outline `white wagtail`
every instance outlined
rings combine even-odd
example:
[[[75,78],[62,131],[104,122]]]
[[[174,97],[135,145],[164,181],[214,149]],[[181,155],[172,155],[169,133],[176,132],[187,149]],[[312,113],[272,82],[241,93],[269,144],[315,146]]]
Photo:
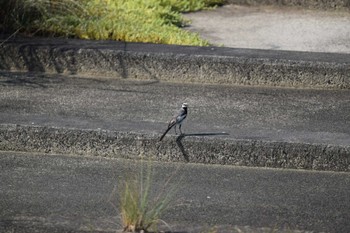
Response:
[[[161,141],[171,128],[175,126],[175,134],[177,134],[176,129],[176,125],[179,125],[180,134],[182,134],[181,127],[182,123],[185,119],[187,116],[187,109],[188,105],[187,103],[183,103],[181,108],[178,114],[171,119],[168,125],[168,127],[166,131],[163,134],[160,139],[160,141]]]

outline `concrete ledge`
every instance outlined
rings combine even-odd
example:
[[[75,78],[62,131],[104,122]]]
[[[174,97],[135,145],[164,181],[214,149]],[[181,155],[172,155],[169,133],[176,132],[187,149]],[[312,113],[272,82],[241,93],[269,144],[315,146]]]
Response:
[[[337,146],[317,144],[306,144],[282,142],[269,142],[250,140],[220,139],[207,136],[186,135],[178,137],[166,137],[163,142],[158,141],[160,135],[130,133],[100,130],[83,130],[67,128],[60,128],[4,124],[0,126],[0,150],[72,154],[88,156],[96,156],[117,157],[137,159],[144,156],[163,161],[181,161],[197,163],[234,165],[261,167],[307,169],[331,171],[350,171],[350,146]]]
[[[101,76],[125,79],[154,80],[161,81],[248,85],[295,87],[330,88],[350,89],[350,54],[311,53],[305,52],[240,49],[217,47],[201,47],[179,46],[101,41],[31,38],[33,39],[18,39],[6,42],[2,46],[0,56],[0,70],[29,71],[86,75],[91,76]]]
[[[232,4],[258,5],[267,5],[288,6],[294,6],[306,8],[320,9],[331,10],[338,9],[345,10],[349,10],[350,8],[350,1],[348,0],[322,0],[324,1],[316,0],[226,0],[227,3]]]

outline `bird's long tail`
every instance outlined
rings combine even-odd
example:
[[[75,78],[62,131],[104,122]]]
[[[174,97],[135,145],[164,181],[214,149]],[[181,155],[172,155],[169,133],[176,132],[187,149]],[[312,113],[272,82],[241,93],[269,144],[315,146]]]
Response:
[[[162,141],[162,140],[165,136],[170,130],[172,127],[176,125],[176,122],[172,123],[174,124],[169,125],[167,129],[160,138],[159,142],[160,141]]]

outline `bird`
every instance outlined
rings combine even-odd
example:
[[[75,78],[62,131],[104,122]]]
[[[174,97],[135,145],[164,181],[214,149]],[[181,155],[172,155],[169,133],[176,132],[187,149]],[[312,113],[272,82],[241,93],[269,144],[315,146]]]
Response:
[[[187,115],[187,111],[188,105],[187,103],[183,103],[181,108],[177,115],[176,115],[169,121],[168,126],[168,127],[161,137],[159,141],[163,141],[162,140],[167,133],[168,133],[171,128],[175,126],[175,134],[177,134],[176,129],[176,125],[178,125],[180,132],[181,136],[182,135],[181,126],[182,126],[182,122],[186,119]]]

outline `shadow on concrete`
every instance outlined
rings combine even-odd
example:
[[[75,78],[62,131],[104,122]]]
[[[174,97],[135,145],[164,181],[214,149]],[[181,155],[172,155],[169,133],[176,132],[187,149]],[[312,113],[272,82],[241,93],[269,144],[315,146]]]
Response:
[[[130,54],[128,53],[127,42],[115,49],[113,45],[101,48],[94,46],[92,46],[87,42],[82,41],[80,45],[68,44],[64,44],[57,42],[57,44],[28,43],[24,43],[20,45],[11,45],[11,40],[8,47],[3,48],[8,50],[6,53],[0,53],[0,70],[9,70],[13,69],[18,70],[23,70],[31,72],[38,72],[43,73],[47,71],[47,69],[51,69],[58,74],[66,74],[75,75],[81,72],[94,74],[100,70],[95,70],[95,67],[102,67],[109,75],[111,73],[124,79],[133,78],[129,65],[131,61]],[[138,62],[136,61],[134,65],[139,66],[136,68],[143,71],[143,73],[151,80],[145,84],[147,85],[153,84],[159,82],[159,79],[152,69],[142,62]],[[106,51],[104,48],[110,49]]]
[[[21,86],[31,88],[47,88],[49,84],[59,84],[64,82],[64,78],[61,76],[57,74],[48,76],[44,74],[32,72],[23,73],[21,72],[4,72],[0,71],[0,86]]]
[[[177,137],[176,142],[182,153],[187,163],[188,161],[189,163],[189,157],[182,143],[182,140],[186,137],[193,137],[193,136],[197,137],[212,136],[216,136],[229,135],[229,133],[222,132],[218,133],[214,132],[209,132],[207,133],[199,133],[185,134],[181,134],[181,135]]]
[[[67,85],[73,88],[78,88],[82,87],[87,88],[91,88],[95,90],[108,91],[114,92],[137,93],[150,93],[147,91],[141,91],[138,89],[119,88],[120,86],[116,84],[113,84],[113,81],[107,79],[89,78],[79,78],[81,77],[70,78],[66,75],[56,74],[48,74],[37,72],[14,72],[0,71],[0,86],[5,87],[18,86],[28,88],[39,88],[44,89],[49,88],[59,89],[63,85]],[[154,83],[145,82],[135,85],[150,85]]]

